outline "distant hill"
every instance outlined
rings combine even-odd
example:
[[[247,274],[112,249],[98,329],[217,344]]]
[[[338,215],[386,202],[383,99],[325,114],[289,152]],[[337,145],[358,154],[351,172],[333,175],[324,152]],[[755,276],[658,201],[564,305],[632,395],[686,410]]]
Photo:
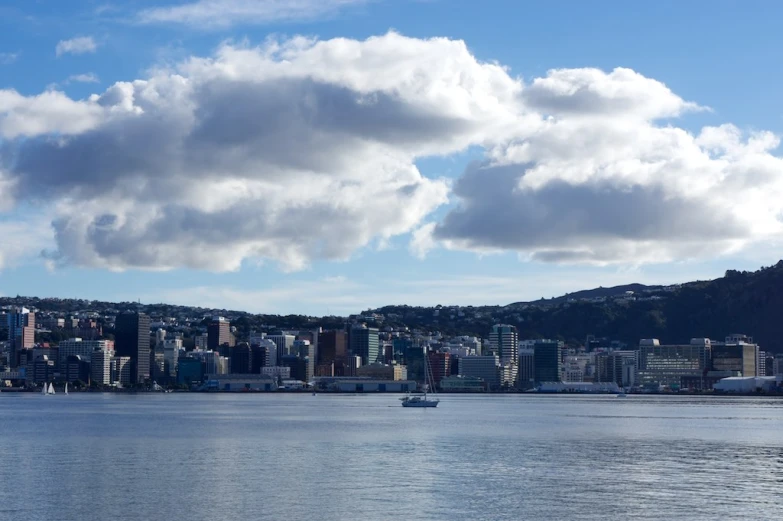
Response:
[[[361,319],[382,328],[408,327],[451,335],[472,335],[486,338],[494,323],[508,323],[518,326],[521,338],[559,338],[573,345],[584,343],[588,335],[621,342],[633,347],[642,338],[657,338],[666,343],[688,342],[693,336],[720,339],[735,332],[750,335],[768,352],[783,352],[783,260],[774,265],[752,272],[727,271],[725,276],[714,280],[692,282],[674,286],[649,286],[635,284],[579,291],[552,299],[493,306],[455,306],[417,307],[405,305],[387,306],[362,312]],[[106,314],[134,307],[151,315],[190,317],[191,326],[203,326],[203,317],[218,314],[228,316],[238,328],[240,337],[245,337],[253,330],[265,331],[280,328],[343,327],[346,317],[311,317],[299,315],[256,315],[243,312],[161,304],[116,303],[65,299],[42,299],[35,297],[0,297],[0,305],[26,305],[63,314],[89,310]]]
[[[568,293],[562,296],[551,299],[545,300],[548,304],[561,304],[573,299],[577,300],[584,299],[605,298],[624,294],[629,291],[636,293],[642,293],[646,291],[657,291],[663,289],[663,286],[649,286],[636,283],[623,285],[606,288],[600,287],[588,290],[583,290],[572,293]],[[518,302],[509,305],[516,306],[527,304],[533,304],[540,301],[533,301],[529,302]]]
[[[692,337],[707,337],[718,340],[734,333],[743,333],[752,336],[767,352],[783,352],[783,260],[776,265],[753,272],[727,271],[724,277],[709,281],[700,281],[665,287],[636,284],[580,291],[556,298],[530,302],[519,302],[504,306],[417,308],[406,306],[387,306],[373,311],[387,315],[395,322],[422,329],[439,330],[446,334],[457,333],[486,337],[493,323],[510,323],[519,328],[521,338],[557,338],[575,345],[585,342],[588,335],[615,340],[634,346],[643,338],[657,338],[666,343],[688,342]],[[633,296],[625,295],[629,290],[634,292]]]

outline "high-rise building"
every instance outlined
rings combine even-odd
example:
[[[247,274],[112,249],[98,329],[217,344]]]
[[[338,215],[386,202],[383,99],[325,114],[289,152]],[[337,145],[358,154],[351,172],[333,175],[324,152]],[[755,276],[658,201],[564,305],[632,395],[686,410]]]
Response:
[[[252,371],[252,352],[249,344],[243,342],[231,348],[230,363],[231,368],[230,373],[235,374],[250,374]]]
[[[563,342],[554,340],[537,340],[534,345],[534,380],[539,383],[548,382],[560,382],[562,371],[562,356]]]
[[[349,350],[351,355],[360,357],[362,366],[373,363],[377,360],[379,352],[379,330],[376,328],[371,328],[364,325],[354,327],[350,330],[349,339]]]
[[[182,347],[182,340],[178,338],[166,339],[163,344],[164,366],[164,375],[168,377],[174,377],[176,374],[177,363],[180,350]]]
[[[209,350],[218,351],[223,344],[233,345],[233,336],[230,329],[230,322],[223,317],[215,316],[207,327],[207,347]]]
[[[8,352],[8,361],[10,366],[14,368],[19,366],[19,352],[24,349],[28,349],[32,348],[35,342],[35,314],[26,308],[21,307],[13,310],[7,314],[8,338],[9,343]]]
[[[432,351],[427,354],[429,367],[430,368],[434,387],[439,387],[442,379],[450,375],[450,352]]]
[[[318,334],[318,341],[317,364],[329,364],[347,355],[347,341],[346,332],[334,330],[332,331],[324,331]]]
[[[515,326],[504,324],[498,324],[493,326],[490,335],[490,344],[499,357],[500,361],[502,365],[510,364],[517,365],[518,359],[518,332]]]
[[[115,322],[115,351],[116,357],[127,357],[131,359],[130,372],[130,380],[135,383],[141,383],[150,378],[150,320],[148,315],[141,313],[125,312],[118,315]]]
[[[252,359],[251,374],[260,374],[263,367],[272,367],[277,365],[277,345],[272,341],[267,338],[254,337],[251,343]]]
[[[535,381],[534,362],[534,348],[520,348],[518,358],[518,387],[522,389],[527,389],[533,387]]]
[[[91,376],[91,381],[103,385],[111,385],[112,381],[112,375],[111,371],[112,363],[112,359],[114,355],[113,351],[107,350],[102,350],[98,349],[93,352],[91,356],[91,362],[90,366]]]
[[[133,360],[131,357],[121,356],[116,356],[111,360],[112,368],[112,383],[117,383],[121,386],[127,386],[133,383]]]

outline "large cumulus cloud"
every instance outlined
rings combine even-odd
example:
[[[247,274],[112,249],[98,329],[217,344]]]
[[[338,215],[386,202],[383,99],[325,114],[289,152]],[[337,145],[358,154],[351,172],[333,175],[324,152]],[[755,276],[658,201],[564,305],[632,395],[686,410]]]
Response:
[[[780,141],[767,131],[745,134],[734,126],[706,127],[695,134],[671,125],[671,118],[701,108],[678,97],[662,84],[624,68],[610,73],[589,69],[551,71],[547,77],[533,80],[522,92],[526,110],[541,114],[541,125],[521,127],[505,142],[490,149],[486,161],[470,165],[453,189],[459,203],[439,222],[425,225],[414,233],[413,250],[422,255],[440,243],[449,248],[483,251],[518,250],[524,257],[544,261],[576,263],[644,263],[713,256],[736,250],[754,241],[780,236],[783,189],[783,161],[772,153]]]
[[[145,78],[119,83],[84,100],[74,100],[55,90],[31,97],[0,90],[0,211],[18,218],[22,208],[45,208],[52,236],[46,255],[51,261],[112,269],[188,267],[215,270],[235,270],[245,261],[273,260],[285,269],[298,269],[317,259],[345,259],[361,248],[412,232],[411,249],[421,256],[436,246],[474,251],[515,251],[524,257],[549,262],[638,263],[714,255],[782,234],[783,162],[774,154],[779,138],[767,132],[744,133],[729,124],[690,132],[677,126],[678,119],[705,108],[679,97],[662,83],[631,70],[567,69],[525,82],[498,64],[479,62],[462,42],[439,38],[422,40],[391,33],[361,41],[345,39],[269,41],[258,47],[225,44],[209,57],[193,57],[172,68],[154,70]],[[482,147],[486,155],[453,182],[423,176],[415,166],[417,158],[449,155],[472,146]],[[450,198],[454,204],[438,222],[430,216]]]
[[[462,43],[443,39],[417,40],[391,33],[364,41],[343,40],[313,41],[299,38],[253,48],[225,45],[211,58],[191,58],[173,70],[159,70],[145,79],[115,84],[103,93],[78,102],[55,92],[27,99],[11,92],[0,98],[0,128],[11,141],[5,142],[6,199],[41,202],[58,208],[53,224],[56,246],[46,254],[55,261],[116,269],[131,267],[161,269],[183,266],[219,270],[237,269],[245,259],[272,259],[287,269],[299,269],[314,259],[345,259],[360,247],[410,231],[447,199],[447,181],[423,177],[414,164],[418,156],[452,153],[473,144],[490,142],[517,118],[520,84],[497,65],[478,62]]]

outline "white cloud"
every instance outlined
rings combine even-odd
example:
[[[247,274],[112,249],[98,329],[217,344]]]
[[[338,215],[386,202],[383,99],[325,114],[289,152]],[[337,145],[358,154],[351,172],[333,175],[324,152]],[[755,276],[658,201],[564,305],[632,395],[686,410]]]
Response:
[[[720,255],[783,236],[783,163],[774,153],[779,137],[766,132],[745,133],[728,124],[692,133],[673,125],[672,119],[703,108],[680,98],[662,83],[624,68],[608,72],[591,69],[554,70],[525,84],[500,65],[478,62],[463,42],[439,38],[422,40],[391,33],[361,41],[339,38],[320,42],[300,37],[253,46],[225,44],[209,57],[190,57],[172,68],[155,70],[146,78],[114,84],[103,92],[78,101],[53,90],[33,97],[0,90],[0,135],[9,140],[0,161],[14,200],[44,202],[56,209],[55,246],[48,256],[57,262],[109,268],[237,270],[244,262],[276,261],[285,270],[298,270],[319,259],[345,260],[367,245],[383,245],[396,236],[412,233],[411,252],[421,257],[436,246],[482,252],[515,251],[522,258],[548,262],[634,265]],[[448,156],[474,146],[484,147],[487,158],[470,166],[454,184],[421,176],[415,160],[433,155]],[[438,222],[431,213],[450,199],[457,204]]]
[[[532,82],[523,92],[526,109],[540,113],[540,125],[515,131],[506,142],[492,148],[486,161],[472,164],[454,186],[459,203],[438,225],[419,231],[412,246],[420,253],[438,242],[447,248],[479,251],[516,250],[523,258],[551,262],[607,264],[611,263],[634,264],[709,257],[735,252],[753,243],[783,235],[783,160],[772,153],[780,139],[769,132],[743,133],[734,126],[706,127],[696,134],[657,121],[701,108],[680,98],[662,84],[622,68],[609,73],[592,70],[556,70]]]
[[[19,53],[0,52],[0,65],[9,65],[15,63],[19,57]]]
[[[83,132],[96,126],[103,117],[101,108],[94,104],[73,100],[60,91],[47,91],[35,96],[24,96],[13,90],[0,90],[0,137],[9,139],[21,136],[31,137],[51,133],[74,134]]]
[[[363,41],[339,39],[319,42],[300,39],[269,43],[257,48],[223,45],[213,57],[188,59],[174,70],[161,70],[142,80],[117,83],[101,94],[76,102],[55,91],[28,98],[12,93],[4,107],[0,101],[4,135],[17,138],[11,175],[19,181],[15,195],[19,200],[44,199],[53,202],[59,211],[54,223],[56,246],[49,257],[60,262],[114,269],[136,268],[165,269],[183,266],[215,270],[235,270],[245,261],[275,260],[286,270],[302,269],[314,259],[348,259],[356,250],[407,233],[447,200],[448,186],[444,180],[425,178],[415,166],[415,158],[435,154],[449,154],[486,140],[513,121],[520,84],[497,65],[477,62],[462,43],[444,39],[416,40],[392,33]],[[50,117],[38,117],[33,108],[46,102]],[[73,113],[61,121],[53,115],[68,111]]]
[[[67,82],[90,83],[100,83],[99,77],[94,73],[85,73],[81,74],[77,74],[69,76]]]
[[[60,57],[65,54],[76,54],[74,55],[89,53],[94,53],[97,49],[97,45],[92,37],[76,37],[71,39],[59,41],[56,46],[56,56]]]
[[[278,22],[309,20],[333,14],[345,7],[367,3],[368,0],[199,0],[194,2],[162,7],[157,7],[145,9],[138,13],[138,21],[142,23],[174,23],[203,28],[223,28],[239,24],[262,24]]]

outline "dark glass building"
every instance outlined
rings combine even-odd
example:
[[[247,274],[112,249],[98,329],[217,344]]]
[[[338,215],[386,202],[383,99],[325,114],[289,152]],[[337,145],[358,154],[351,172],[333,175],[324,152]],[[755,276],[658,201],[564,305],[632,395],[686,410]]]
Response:
[[[562,355],[563,343],[555,340],[541,340],[534,343],[534,354],[533,358],[534,368],[534,380],[539,383],[546,382],[560,382],[562,370]]]
[[[361,357],[361,365],[367,365],[376,362],[379,352],[379,330],[376,328],[371,328],[364,326],[359,326],[351,329],[349,337],[349,350],[351,355]]]
[[[253,359],[251,347],[246,343],[240,343],[230,349],[230,372],[233,374],[249,374],[253,372]],[[260,373],[260,367],[258,372]]]
[[[146,314],[140,313],[125,312],[117,316],[115,326],[115,356],[120,357],[131,357],[131,382],[141,383],[150,378],[150,319]]]

